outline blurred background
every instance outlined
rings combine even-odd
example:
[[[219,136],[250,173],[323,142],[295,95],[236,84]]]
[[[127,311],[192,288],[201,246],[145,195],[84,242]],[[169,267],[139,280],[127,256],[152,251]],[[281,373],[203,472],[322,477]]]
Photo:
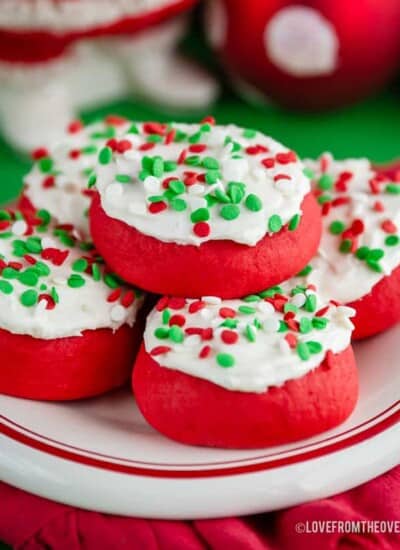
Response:
[[[287,0],[211,0],[197,3],[189,0],[49,0],[5,0],[0,6],[0,204],[12,201],[21,189],[23,176],[30,167],[30,149],[56,143],[70,119],[78,117],[89,122],[112,112],[138,120],[195,121],[211,113],[220,124],[234,123],[266,132],[306,157],[315,157],[326,150],[340,158],[366,156],[379,163],[386,163],[400,157],[400,0],[313,0],[294,2]]]

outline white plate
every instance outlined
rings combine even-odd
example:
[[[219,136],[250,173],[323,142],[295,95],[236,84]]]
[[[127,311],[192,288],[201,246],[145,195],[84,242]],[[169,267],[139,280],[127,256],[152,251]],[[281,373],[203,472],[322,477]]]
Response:
[[[3,480],[22,489],[65,503],[110,513],[155,518],[200,518],[254,513],[282,508],[343,491],[377,476],[400,462],[400,355],[398,349],[400,330],[399,326],[385,334],[355,346],[361,381],[361,394],[357,408],[349,420],[338,428],[313,438],[289,445],[252,451],[229,451],[197,448],[173,443],[152,430],[141,417],[128,390],[122,390],[101,398],[66,404],[42,403],[0,396],[1,423],[0,470]]]

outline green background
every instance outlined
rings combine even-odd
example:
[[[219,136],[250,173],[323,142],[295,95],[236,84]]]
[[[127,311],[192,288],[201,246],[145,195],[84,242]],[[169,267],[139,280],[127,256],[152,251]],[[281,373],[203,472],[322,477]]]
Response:
[[[386,162],[400,156],[400,95],[396,85],[383,93],[358,104],[341,110],[324,113],[296,113],[285,111],[273,105],[258,105],[246,103],[232,91],[226,88],[219,101],[205,112],[190,113],[185,115],[163,111],[145,104],[126,100],[94,111],[83,113],[84,120],[92,120],[106,113],[114,112],[139,120],[160,120],[195,121],[207,114],[213,114],[221,124],[232,122],[264,131],[294,149],[302,156],[316,156],[324,151],[331,150],[337,157],[356,156],[366,156],[377,162]],[[21,188],[23,175],[29,168],[29,159],[17,154],[0,141],[0,203],[4,203],[16,197]]]

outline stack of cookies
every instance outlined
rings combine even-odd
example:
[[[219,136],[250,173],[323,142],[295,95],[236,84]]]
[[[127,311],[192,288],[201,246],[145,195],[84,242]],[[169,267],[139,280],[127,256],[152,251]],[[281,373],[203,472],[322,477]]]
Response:
[[[328,430],[343,422],[354,409],[358,395],[358,375],[350,340],[382,332],[400,320],[400,181],[376,172],[367,160],[336,161],[326,153],[318,161],[301,161],[295,152],[256,130],[231,125],[217,126],[211,116],[196,124],[136,123],[113,115],[93,125],[71,124],[64,142],[51,149],[34,151],[35,165],[28,177],[18,211],[3,210],[0,224],[0,339],[8,361],[0,370],[0,391],[18,396],[43,399],[69,399],[97,394],[124,382],[133,369],[133,392],[142,414],[156,430],[181,443],[227,448],[250,448],[287,443]],[[141,308],[144,290],[154,307]],[[147,316],[143,339],[140,332],[145,309]]]

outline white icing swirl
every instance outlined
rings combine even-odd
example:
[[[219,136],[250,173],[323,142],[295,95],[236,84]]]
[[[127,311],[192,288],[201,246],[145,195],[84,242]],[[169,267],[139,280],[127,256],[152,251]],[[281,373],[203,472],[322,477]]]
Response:
[[[303,165],[292,152],[279,143],[259,132],[248,132],[234,125],[222,126],[174,123],[165,127],[160,140],[153,144],[147,142],[155,135],[150,135],[144,124],[137,125],[138,133],[127,133],[123,138],[131,144],[131,148],[121,153],[114,152],[96,166],[97,186],[100,194],[102,206],[108,216],[123,221],[143,233],[165,242],[200,245],[204,241],[225,239],[253,246],[267,234],[272,233],[301,214],[301,203],[311,188],[308,179],[303,173]],[[166,179],[173,177],[185,182],[185,188],[175,197],[185,202],[185,209],[177,211],[170,203],[171,191],[165,188]],[[176,163],[171,170],[159,172],[145,166],[148,159],[158,159],[158,163]],[[192,218],[199,209],[206,214],[206,232],[197,232],[194,224],[202,219]],[[259,207],[249,209],[246,199],[250,195],[259,201]],[[164,202],[161,211],[151,213],[152,201]],[[179,133],[180,137],[170,142],[165,142],[166,136],[170,131]],[[230,193],[232,183],[242,185],[242,191],[235,189],[235,200]],[[119,175],[128,175],[131,179],[127,184],[117,181]],[[185,176],[188,172],[194,174],[195,181],[188,184]],[[270,219],[278,220],[278,229],[271,229]],[[203,179],[209,171],[214,178],[208,182]],[[151,149],[142,150],[150,145]]]
[[[34,230],[32,234],[28,235],[30,225],[24,218],[8,220],[3,219],[6,215],[4,211],[0,211],[0,224],[6,225],[9,220],[9,226],[0,230],[0,328],[15,334],[24,334],[43,339],[52,339],[80,335],[82,331],[106,328],[116,330],[124,324],[132,326],[135,322],[137,313],[143,302],[141,293],[114,280],[108,286],[104,279],[105,272],[104,265],[100,263],[96,251],[83,251],[80,246],[84,241],[77,240],[69,245],[61,243],[58,236],[54,235],[55,226],[51,224],[45,231]],[[83,257],[95,259],[100,274],[97,280],[89,270],[84,271],[76,266],[75,262]],[[55,265],[54,258],[47,258],[46,253],[52,249],[68,254],[62,265]],[[38,250],[44,250],[44,257],[40,251],[32,252],[34,244],[32,239],[39,238],[40,246]],[[117,299],[109,300],[111,293],[116,291],[113,287],[121,287],[121,292]],[[28,250],[20,243],[29,241]],[[69,232],[69,236],[77,236],[76,231]],[[52,303],[53,308],[47,308],[48,302]],[[74,283],[70,283],[72,276]]]
[[[44,173],[41,167],[40,161],[35,163],[32,169],[24,178],[26,196],[36,208],[43,208],[47,210],[61,223],[72,223],[77,229],[89,236],[89,230],[87,212],[90,205],[90,193],[87,188],[90,174],[96,163],[99,150],[103,147],[107,140],[124,132],[127,127],[127,123],[114,125],[106,122],[111,118],[85,126],[74,125],[72,132],[67,130],[60,141],[48,150],[48,155],[51,159],[53,164],[51,171]]]
[[[319,310],[325,305],[313,290],[307,290],[293,294],[295,282],[284,284],[281,289],[289,306],[297,308],[290,328],[281,333],[285,314],[263,299],[253,302],[241,300],[223,300],[213,297],[202,297],[203,308],[195,312],[191,309],[199,301],[190,299],[180,308],[166,304],[166,310],[160,311],[160,304],[149,315],[144,336],[145,349],[160,366],[201,378],[233,391],[262,393],[272,386],[280,386],[287,381],[300,378],[321,364],[329,351],[336,354],[345,350],[350,344],[353,326],[349,318],[355,314],[351,308],[331,304],[326,312]],[[316,303],[310,304],[310,296],[315,296]],[[233,320],[237,326],[227,327]],[[202,329],[207,329],[208,333],[201,333]]]
[[[45,30],[58,32],[90,29],[102,25],[110,24],[126,17],[142,16],[147,13],[161,9],[177,3],[177,1],[165,0],[64,0],[2,0],[0,4],[0,26],[9,29]]]
[[[349,159],[342,161],[337,161],[325,153],[319,161],[305,160],[306,165],[314,172],[314,188],[332,200],[345,198],[349,203],[337,206],[333,205],[328,214],[323,216],[323,234],[318,254],[311,262],[312,271],[308,276],[308,282],[315,284],[325,299],[334,299],[343,303],[349,303],[367,295],[376,284],[400,265],[400,244],[386,245],[388,237],[400,236],[400,194],[386,192],[387,185],[398,186],[385,179],[374,185],[377,175],[367,159]],[[331,232],[331,224],[336,221],[342,222],[347,230],[355,220],[361,220],[365,229],[356,239],[356,248],[366,247],[384,252],[384,256],[379,260],[380,272],[375,270],[376,262],[369,267],[367,262],[360,259],[353,253],[345,253],[340,250],[342,236]],[[323,175],[330,177],[333,184],[332,189],[321,190],[318,183]],[[336,184],[345,173],[347,191],[337,191]],[[371,181],[375,191],[371,189]],[[390,222],[395,225],[392,229]]]

